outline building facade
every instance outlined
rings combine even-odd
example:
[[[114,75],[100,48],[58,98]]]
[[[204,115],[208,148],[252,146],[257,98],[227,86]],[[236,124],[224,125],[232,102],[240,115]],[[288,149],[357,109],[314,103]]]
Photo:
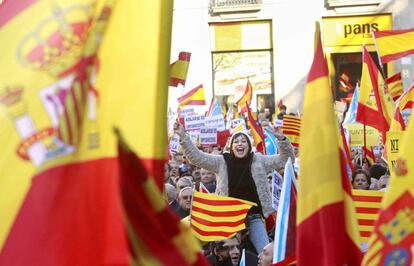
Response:
[[[335,91],[337,99],[347,96],[348,90],[342,81],[353,87],[360,78],[362,65],[362,44],[366,46],[378,63],[374,43],[371,36],[372,30],[382,30],[414,28],[414,0],[259,0],[175,0],[174,6],[171,57],[171,61],[175,61],[182,50],[192,54],[185,88],[169,87],[169,105],[174,109],[177,105],[177,98],[198,85],[203,84],[208,104],[213,97],[230,106],[243,92],[248,78],[253,85],[252,108],[261,112],[266,106],[274,110],[277,101],[282,99],[289,112],[302,111],[304,91],[308,72],[313,58],[315,21],[319,21],[321,26],[322,39],[330,71],[332,85]],[[389,77],[396,73],[401,72],[405,91],[411,85],[414,75],[413,60],[411,56],[383,66],[384,75]]]

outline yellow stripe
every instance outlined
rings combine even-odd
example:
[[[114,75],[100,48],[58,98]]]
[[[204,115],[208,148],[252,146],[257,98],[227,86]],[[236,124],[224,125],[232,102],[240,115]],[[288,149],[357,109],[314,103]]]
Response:
[[[378,213],[376,214],[371,214],[357,213],[356,215],[357,219],[363,219],[372,220],[376,220],[378,217]]]
[[[358,196],[368,196],[383,197],[384,193],[384,192],[379,191],[367,190],[352,190],[352,194]]]
[[[414,32],[406,32],[408,33],[399,34],[392,36],[377,38],[376,39],[377,45],[381,56],[384,56],[409,50],[414,49]]]
[[[149,176],[144,184],[144,190],[146,194],[147,197],[150,201],[151,206],[147,207],[153,208],[156,213],[160,212],[166,208],[167,206],[166,202],[163,198],[163,196],[156,184],[153,177]]]
[[[364,231],[373,232],[374,230],[374,226],[364,225],[358,225],[358,230],[360,231]]]
[[[345,210],[345,221],[346,231],[348,235],[353,242],[355,246],[359,247],[360,245],[360,238],[357,226],[356,214],[355,212],[354,203],[351,197],[347,194],[346,193],[344,198]]]
[[[201,250],[200,243],[196,240],[192,234],[192,230],[190,228],[186,223],[182,222],[181,221],[179,225],[180,231],[180,233],[172,239],[172,241],[175,246],[181,254],[182,256],[187,262],[190,265],[194,264],[197,260],[197,253]]]
[[[170,74],[172,78],[176,78],[184,80],[186,80],[189,66],[189,62],[187,61],[181,60],[177,60],[179,61],[175,62],[171,69],[171,73]]]
[[[213,226],[215,227],[206,226],[197,222],[193,220],[191,222],[192,226],[196,227],[204,231],[209,232],[213,232],[217,231],[224,232],[237,232],[242,230],[246,228],[244,223],[241,224],[235,227],[223,226]]]
[[[368,266],[372,265],[373,266],[379,265],[379,261],[381,257],[381,253],[380,253],[373,258],[369,264],[367,264],[367,261],[375,254],[383,248],[383,242],[381,241],[377,241],[373,246],[370,241],[369,246],[369,248],[363,259],[362,265]],[[377,239],[376,236],[371,237],[371,239],[372,242]]]
[[[245,219],[247,213],[242,215],[234,216],[220,217],[212,216],[202,213],[198,212],[193,210],[191,214],[193,216],[201,218],[207,220],[217,222],[232,222],[241,220]]]
[[[381,203],[373,202],[369,202],[355,201],[355,207],[363,207],[372,208],[376,208],[380,209],[381,207]]]
[[[243,204],[239,205],[221,206],[217,206],[209,205],[197,202],[198,201],[193,201],[193,206],[208,210],[220,212],[233,211],[248,210],[252,207],[249,205]]]
[[[195,197],[210,200],[216,200],[221,201],[234,200],[239,201],[242,203],[244,203],[253,206],[257,206],[257,204],[256,203],[245,200],[230,197],[220,196],[215,194],[207,193],[203,193],[195,191],[194,194]]]

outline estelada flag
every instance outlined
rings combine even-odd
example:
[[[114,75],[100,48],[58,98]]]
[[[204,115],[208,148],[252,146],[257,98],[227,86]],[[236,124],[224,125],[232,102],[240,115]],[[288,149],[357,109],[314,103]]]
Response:
[[[398,30],[376,31],[372,31],[372,35],[382,64],[385,64],[391,61],[393,61],[411,54],[414,54],[414,29],[407,29],[403,30]]]
[[[329,84],[329,74],[327,64],[323,52],[319,28],[319,24],[317,24],[316,36],[317,42],[314,58],[309,74],[305,91],[304,108],[301,129],[300,147],[307,147],[300,150],[300,169],[297,214],[296,250],[298,265],[360,265],[361,253],[359,247],[359,236],[357,230],[355,214],[351,193],[349,178],[346,171],[346,163],[340,145],[338,128],[333,107],[333,96]],[[319,139],[324,141],[314,141]]]
[[[384,80],[387,85],[387,90],[389,94],[390,94],[394,101],[397,101],[399,97],[403,94],[403,86],[401,76],[401,72],[399,72]]]
[[[191,90],[184,95],[178,98],[179,107],[181,107],[189,105],[205,105],[205,95],[204,91],[203,86],[201,83],[200,85]]]
[[[161,185],[165,159],[167,90],[169,77],[169,55],[172,15],[172,1],[116,1],[115,8],[112,1],[63,0],[59,1],[5,1],[0,5],[0,40],[2,44],[0,62],[0,138],[0,208],[1,212],[0,241],[0,265],[130,265],[129,252],[124,225],[119,192],[119,178],[116,140],[111,127],[116,126],[121,129],[133,150],[138,151],[148,173]],[[87,104],[83,110],[79,141],[77,145],[68,145],[56,135],[60,116],[49,99],[68,93],[79,69],[79,63],[86,58],[95,57],[100,66],[90,65],[87,79],[99,93],[88,91]],[[98,51],[91,48],[98,44]]]
[[[362,264],[366,266],[371,265],[390,265],[394,263],[406,265],[412,265],[414,261],[413,251],[414,235],[414,146],[413,137],[414,139],[414,124],[412,116],[402,143],[400,146],[400,153],[396,162],[396,165],[391,175],[390,182],[388,189],[384,194],[378,219],[376,221],[374,230],[369,241],[369,247]]]
[[[388,131],[390,126],[392,117],[395,109],[395,105],[390,95],[384,91],[384,81],[379,71],[364,45],[362,54],[363,58],[363,64],[362,69],[360,90],[358,100],[358,106],[356,120],[361,123],[375,128],[382,132],[384,140],[385,142],[385,132]],[[373,91],[374,97],[371,96]]]
[[[170,81],[169,86],[177,87],[179,83],[183,86],[185,86],[190,61],[191,57],[191,53],[187,52],[180,52],[178,58],[178,60],[171,64],[170,67]]]

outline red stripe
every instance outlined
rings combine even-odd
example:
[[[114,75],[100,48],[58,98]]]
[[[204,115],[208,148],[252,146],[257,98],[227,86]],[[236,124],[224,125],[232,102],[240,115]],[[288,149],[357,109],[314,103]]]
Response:
[[[191,90],[182,96],[177,99],[179,103],[183,102],[188,98],[189,98],[193,95],[200,89],[202,89],[202,84],[200,84],[200,85]]]
[[[170,80],[169,86],[177,87],[179,83],[180,84],[184,86],[185,84],[185,82],[186,80],[181,79],[173,77],[171,77]]]
[[[384,56],[381,56],[381,63],[384,64],[389,63],[387,62],[393,61],[406,56],[409,55],[414,54],[414,49],[409,49],[411,50],[408,50],[392,54]]]
[[[365,226],[373,226],[375,224],[375,220],[363,219],[357,219],[358,223],[358,225]]]
[[[399,72],[390,77],[386,79],[385,80],[386,83],[389,84],[397,81],[401,81],[401,72]]]
[[[300,131],[283,130],[282,128],[282,132],[286,135],[300,136]]]
[[[360,102],[358,102],[358,106],[357,111],[356,120],[361,123],[375,128],[382,132],[383,127],[382,125],[387,122],[380,123],[381,118],[380,120],[378,117],[379,116],[378,112],[374,110]],[[382,115],[382,119],[384,120],[385,119]]]
[[[246,214],[248,211],[248,210],[230,211],[216,211],[204,209],[194,206],[192,206],[192,210],[195,211],[208,215],[215,217],[232,217]]]
[[[37,1],[38,0],[21,0],[17,1],[9,0],[5,0],[4,2],[0,4],[0,28],[4,26],[6,24],[12,19],[18,15]]]
[[[129,255],[125,233],[122,213],[120,209],[118,171],[118,164],[116,158],[104,158],[80,163],[73,163],[55,167],[42,172],[31,179],[31,186],[19,211],[0,255],[0,265],[29,265],[33,266],[56,265],[64,266],[81,265],[96,265],[98,261],[100,265],[129,265]]]
[[[324,56],[322,45],[320,32],[317,33],[319,33],[317,37],[317,45],[314,57],[311,68],[308,75],[308,78],[307,82],[308,84],[317,79],[323,77],[328,77],[329,73],[326,60]]]
[[[288,126],[283,125],[281,128],[283,130],[290,130],[300,132],[301,127],[300,129],[300,127]]]
[[[390,30],[376,31],[372,32],[375,38],[380,38],[384,37],[395,36],[401,34],[410,32],[414,32],[414,29],[401,29],[397,30]]]
[[[353,195],[353,197],[354,201],[365,202],[375,202],[380,203],[382,201],[382,197],[380,196],[369,196],[357,195]]]
[[[206,199],[198,197],[194,197],[194,202],[198,202],[204,204],[216,206],[227,206],[234,205],[234,207],[239,207],[240,205],[244,205],[246,204],[238,200],[214,200]]]
[[[377,208],[361,207],[356,207],[356,211],[357,213],[372,214],[377,214],[380,209],[381,208]]]
[[[189,62],[191,57],[191,53],[187,52],[180,52],[178,58],[180,60]]]
[[[371,231],[360,231],[360,236],[363,237],[370,237],[372,233]]]
[[[236,232],[226,232],[218,231],[208,232],[201,229],[192,224],[192,229],[195,231],[199,234],[203,236],[214,236],[228,238]]]
[[[244,220],[244,219],[236,221],[230,222],[217,222],[203,219],[199,217],[195,216],[191,216],[191,220],[203,225],[207,227],[217,227],[221,226],[232,227],[237,227],[245,223]]]

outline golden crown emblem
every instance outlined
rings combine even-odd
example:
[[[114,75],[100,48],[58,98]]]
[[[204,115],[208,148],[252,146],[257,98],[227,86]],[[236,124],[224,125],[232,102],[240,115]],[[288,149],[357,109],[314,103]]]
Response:
[[[58,6],[53,6],[53,16],[43,20],[36,26],[34,30],[24,37],[18,48],[18,58],[21,64],[32,68],[39,71],[45,71],[55,77],[61,77],[66,75],[79,61],[82,51],[83,46],[87,38],[92,19],[92,9],[90,5],[76,5],[63,9]]]

